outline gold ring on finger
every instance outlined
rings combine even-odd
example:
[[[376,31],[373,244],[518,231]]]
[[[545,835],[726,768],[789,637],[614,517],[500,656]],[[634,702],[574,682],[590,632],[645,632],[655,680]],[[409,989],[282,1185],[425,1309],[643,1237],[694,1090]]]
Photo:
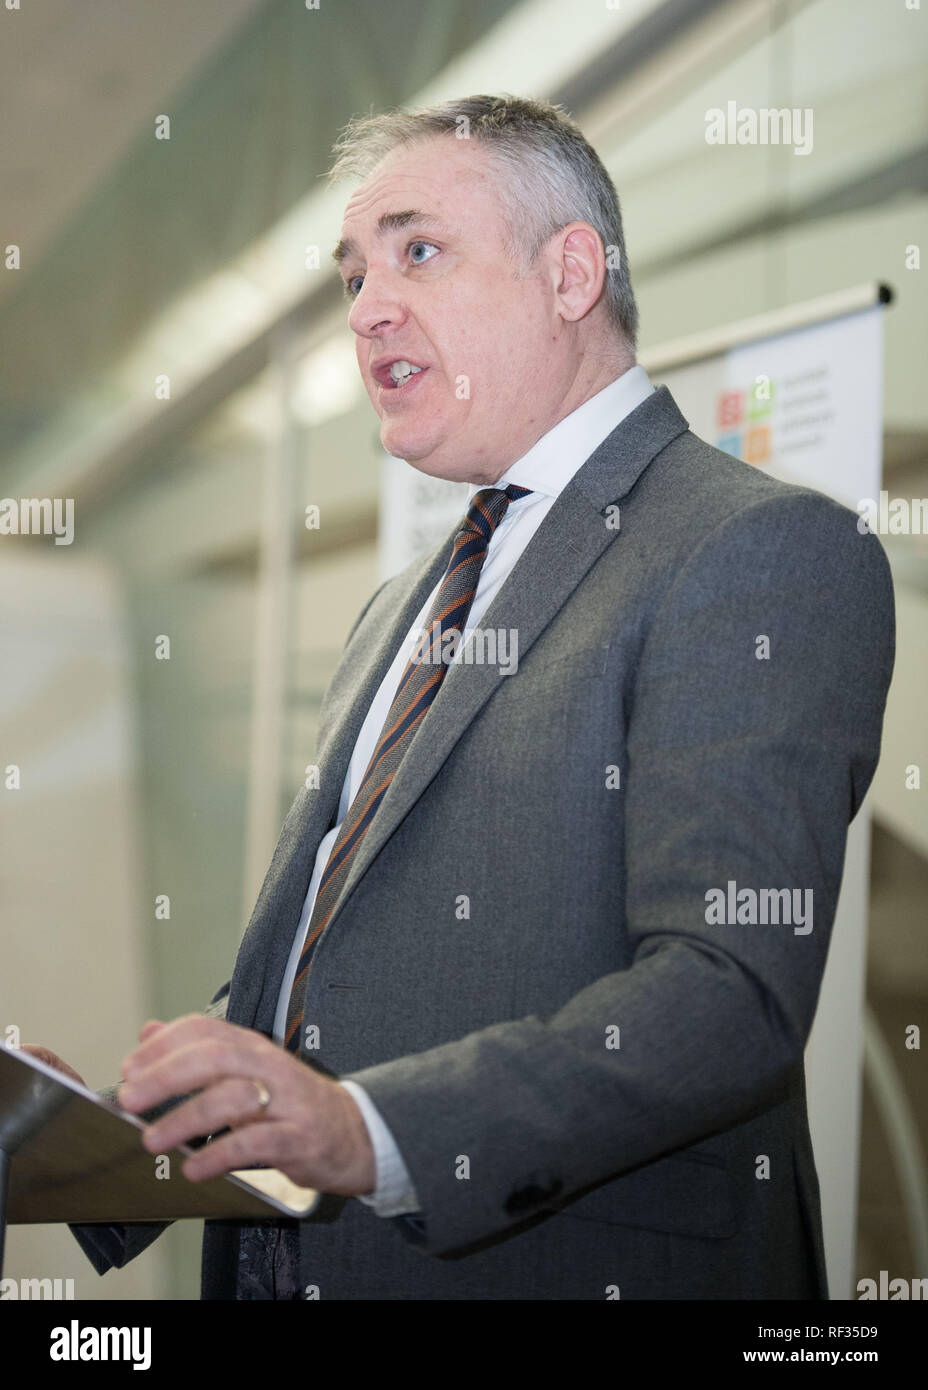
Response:
[[[258,1104],[261,1111],[265,1111],[269,1106],[271,1099],[270,1092],[262,1082],[253,1078],[248,1078],[258,1093]]]

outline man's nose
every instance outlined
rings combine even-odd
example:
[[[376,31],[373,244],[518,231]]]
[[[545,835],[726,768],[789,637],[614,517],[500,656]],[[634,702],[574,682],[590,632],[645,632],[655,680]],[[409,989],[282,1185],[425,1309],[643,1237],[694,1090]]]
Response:
[[[385,276],[367,271],[359,292],[353,301],[348,318],[349,328],[361,337],[371,337],[381,332],[384,327],[397,325],[403,322],[406,311],[401,298]]]

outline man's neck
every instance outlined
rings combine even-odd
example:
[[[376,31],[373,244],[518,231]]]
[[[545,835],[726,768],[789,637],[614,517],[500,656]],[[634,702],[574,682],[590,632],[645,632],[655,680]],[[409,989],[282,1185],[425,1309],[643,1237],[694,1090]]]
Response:
[[[589,364],[590,371],[577,375],[555,411],[534,438],[529,441],[491,476],[470,479],[470,483],[493,487],[512,465],[516,458],[521,458],[541,439],[562,421],[636,365],[634,353],[620,354],[610,351],[608,359],[593,363],[587,355],[585,362]]]

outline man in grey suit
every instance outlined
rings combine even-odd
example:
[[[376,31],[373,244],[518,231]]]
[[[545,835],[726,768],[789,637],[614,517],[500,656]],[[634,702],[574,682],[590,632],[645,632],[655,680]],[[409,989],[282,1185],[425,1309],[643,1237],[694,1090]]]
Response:
[[[696,439],[666,388],[655,389],[634,357],[637,322],[615,191],[596,154],[560,110],[524,99],[476,97],[437,108],[354,121],[340,142],[336,173],[358,176],[337,250],[362,372],[388,451],[427,473],[474,484],[467,520],[433,552],[378,589],[355,624],[321,710],[318,787],[301,790],[288,817],[234,968],[208,1014],[148,1025],[123,1069],[122,1104],[153,1117],[144,1139],[151,1152],[226,1129],[186,1164],[194,1179],[261,1162],[330,1194],[317,1221],[269,1229],[207,1224],[202,1294],[209,1298],[462,1299],[827,1298],[817,1180],[808,1127],[803,1066],[841,880],[847,829],[873,778],[894,647],[892,586],[883,549],[848,510],[813,490],[782,484]],[[152,1228],[77,1229],[100,1272],[145,1248]],[[459,623],[471,636],[431,665],[409,655],[431,651]]]

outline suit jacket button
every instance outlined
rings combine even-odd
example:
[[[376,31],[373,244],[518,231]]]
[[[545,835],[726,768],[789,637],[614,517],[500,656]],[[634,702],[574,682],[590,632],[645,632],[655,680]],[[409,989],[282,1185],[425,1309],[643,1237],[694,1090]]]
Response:
[[[511,1193],[506,1200],[504,1208],[507,1215],[514,1216],[535,1211],[549,1203],[561,1193],[564,1183],[559,1179],[551,1179],[544,1185],[544,1179],[531,1178],[526,1186]]]

